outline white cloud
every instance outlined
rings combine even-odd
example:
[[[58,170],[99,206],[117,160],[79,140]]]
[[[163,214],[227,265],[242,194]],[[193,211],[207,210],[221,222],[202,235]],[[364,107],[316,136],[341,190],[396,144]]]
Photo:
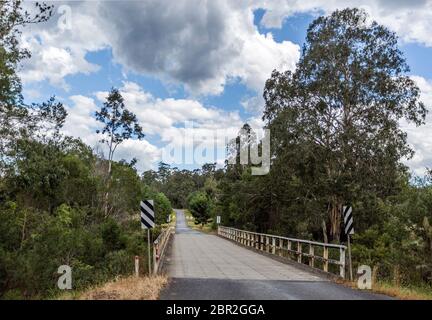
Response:
[[[95,103],[94,99],[80,95],[68,97],[73,102],[73,106],[66,106],[68,114],[65,125],[62,130],[64,134],[80,138],[86,143],[92,147],[97,147],[104,151],[105,147],[98,142],[102,137],[96,133],[96,129],[100,127],[100,123],[96,121],[94,114],[99,108]],[[154,165],[160,158],[160,150],[145,139],[140,141],[136,140],[129,140],[125,141],[119,146],[115,156],[116,160],[124,159],[129,160],[135,157],[140,160],[137,164],[137,168],[141,171],[147,170],[154,167]]]
[[[258,114],[261,114],[264,109],[265,103],[264,98],[260,95],[255,95],[257,96],[246,97],[242,99],[241,104],[247,112]]]
[[[126,81],[120,89],[127,108],[135,113],[147,137],[143,141],[131,140],[123,142],[118,148],[114,159],[125,159],[129,160],[135,157],[139,160],[137,166],[140,171],[152,168],[156,162],[161,160],[162,150],[165,146],[169,145],[179,148],[184,152],[194,153],[194,148],[199,147],[210,149],[214,148],[220,150],[214,153],[218,158],[210,161],[223,161],[225,148],[225,137],[233,138],[244,123],[237,112],[227,112],[218,108],[205,106],[196,100],[188,99],[156,98],[141,88],[138,84]],[[97,146],[101,136],[96,133],[96,129],[100,127],[93,114],[99,109],[98,105],[104,101],[108,93],[103,91],[95,93],[96,100],[90,97],[79,95],[68,97],[72,102],[71,106],[67,105],[68,116],[63,129],[64,134],[78,137],[91,146]],[[161,142],[160,146],[153,145],[148,141],[149,137],[158,138]],[[257,119],[251,119],[252,126],[259,127],[263,124]],[[187,138],[193,136],[193,141]]]
[[[432,81],[418,76],[412,76],[413,79],[421,90],[421,99],[425,104],[429,111],[429,112],[426,118],[426,124],[417,128],[414,124],[408,124],[404,121],[401,123],[402,129],[408,133],[408,143],[413,147],[415,154],[413,158],[406,162],[415,174],[422,176],[425,172],[426,167],[432,168],[432,152],[431,154],[432,146],[432,124],[431,120],[432,114]]]
[[[48,80],[51,84],[67,88],[64,77],[80,73],[87,74],[98,70],[98,66],[89,62],[86,58],[87,53],[110,47],[115,61],[121,64],[125,70],[157,76],[168,84],[182,84],[192,94],[220,94],[231,79],[239,79],[251,89],[261,91],[266,80],[273,69],[293,69],[299,57],[299,47],[288,40],[278,44],[270,34],[262,36],[254,25],[252,8],[229,1],[206,1],[198,2],[189,0],[167,1],[150,1],[114,1],[65,2],[71,7],[71,29],[61,29],[58,24],[62,16],[57,13],[48,23],[38,24],[25,29],[22,40],[23,45],[33,51],[33,57],[23,66],[22,77],[25,82],[31,82]],[[64,2],[53,3],[59,8]]]
[[[432,40],[430,36],[430,31],[432,27],[432,2],[428,0],[398,0],[394,1],[378,0],[316,0],[300,1],[296,0],[274,1],[257,0],[251,2],[257,7],[261,7],[267,10],[262,20],[262,24],[267,27],[276,28],[280,28],[284,19],[297,13],[310,13],[314,14],[329,13],[337,9],[343,9],[349,7],[359,7],[364,9],[370,14],[371,18],[393,30],[405,41],[422,43],[428,46],[432,46]]]
[[[47,22],[27,25],[23,30],[21,41],[21,45],[31,51],[32,57],[28,60],[23,61],[23,66],[20,75],[24,83],[47,81],[53,85],[61,87],[67,90],[68,86],[65,80],[65,76],[74,75],[80,73],[87,74],[98,71],[100,66],[89,62],[86,58],[86,53],[97,51],[108,47],[108,35],[100,27],[92,17],[90,8],[94,8],[94,3],[90,2],[72,2],[67,4],[71,6],[71,16],[65,18],[70,19],[70,29],[61,28],[60,22],[64,17],[64,13],[55,11],[52,17]],[[33,7],[33,1],[25,2],[26,9],[31,10]],[[59,1],[54,1],[55,9],[59,9],[63,3]]]
[[[112,48],[114,59],[127,70],[158,76],[168,84],[173,83],[182,84],[193,94],[219,94],[230,79],[236,78],[258,92],[262,91],[264,83],[273,69],[293,69],[299,57],[299,47],[288,40],[278,44],[270,34],[261,35],[253,23],[253,9],[262,8],[266,11],[261,23],[267,27],[280,27],[283,20],[296,13],[328,13],[336,9],[355,6],[365,8],[372,18],[394,30],[404,41],[418,42],[432,47],[432,41],[428,31],[432,29],[432,1],[420,0],[400,1],[352,0],[320,0],[300,1],[296,0],[274,1],[254,0],[238,2],[229,0],[196,2],[191,0],[165,1],[148,0],[144,1],[121,1],[53,2],[58,8],[65,3],[71,7],[71,29],[62,29],[59,25],[65,13],[56,13],[48,23],[32,25],[26,28],[23,35],[23,44],[33,51],[33,58],[24,65],[22,76],[25,82],[49,80],[52,84],[67,88],[64,77],[80,73],[87,74],[98,70],[98,66],[87,61],[86,54],[105,48]]]
[[[152,96],[150,93],[144,91],[138,84],[131,82],[124,82],[120,90],[125,101],[125,105],[136,114],[146,134],[164,136],[164,131],[172,128],[178,125],[182,125],[186,121],[194,121],[196,125],[211,127],[215,128],[219,126],[223,127],[227,123],[235,124],[242,123],[238,112],[226,112],[216,108],[203,106],[199,101],[191,99],[175,99],[171,98],[163,99]],[[95,95],[100,101],[104,100],[108,93],[106,92],[99,92]]]
[[[94,116],[95,111],[99,109],[92,98],[87,97],[80,95],[76,95],[68,98],[73,102],[73,106],[66,105],[66,110],[68,113],[65,124],[63,128],[63,132],[68,135],[81,138],[90,145],[95,145],[98,139],[95,133],[95,129],[97,126],[97,122]]]

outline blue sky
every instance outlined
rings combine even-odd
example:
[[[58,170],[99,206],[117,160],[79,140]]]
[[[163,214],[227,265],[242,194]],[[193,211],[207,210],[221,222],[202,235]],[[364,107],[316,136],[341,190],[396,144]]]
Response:
[[[146,133],[145,142],[132,142],[120,149],[116,158],[138,158],[140,171],[152,168],[161,160],[161,150],[170,143],[179,144],[178,136],[185,133],[183,121],[194,121],[196,127],[208,132],[217,128],[233,133],[246,120],[259,128],[263,103],[262,88],[272,69],[294,69],[308,25],[319,13],[324,14],[339,7],[338,0],[330,6],[324,1],[312,1],[314,5],[296,7],[288,0],[285,6],[270,2],[251,1],[241,5],[233,5],[228,1],[217,1],[196,6],[187,0],[179,2],[170,14],[171,2],[165,2],[163,7],[154,1],[130,2],[121,6],[116,2],[55,2],[56,8],[62,8],[47,24],[28,28],[23,35],[23,43],[34,53],[32,58],[23,65],[22,74],[26,101],[42,101],[53,94],[67,106],[70,116],[64,132],[79,137],[92,146],[96,146],[98,138],[94,133],[97,124],[89,118],[100,105],[107,91],[114,85],[125,92],[126,101],[138,116]],[[398,6],[364,1],[359,3],[382,23],[397,33],[400,38],[400,46],[411,68],[411,75],[418,81],[426,103],[432,102],[432,65],[430,61],[432,46],[429,36],[421,33],[431,24],[424,12],[432,5],[420,1],[411,7],[403,0]],[[432,166],[432,155],[429,150],[429,122],[427,128],[420,130],[407,126],[413,147],[419,152],[409,164],[417,174],[426,166]],[[417,22],[402,29],[403,19]],[[178,167],[193,168],[200,164],[183,164]],[[69,19],[69,25],[61,25],[64,18]]]

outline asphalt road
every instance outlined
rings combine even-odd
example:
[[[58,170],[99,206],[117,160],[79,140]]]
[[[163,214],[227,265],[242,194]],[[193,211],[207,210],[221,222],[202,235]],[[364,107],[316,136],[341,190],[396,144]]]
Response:
[[[220,237],[199,232],[187,227],[183,210],[176,210],[177,221],[176,230],[172,246],[168,252],[165,264],[165,268],[170,278],[169,284],[161,293],[161,300],[179,299],[184,300],[211,300],[215,299],[226,300],[260,299],[267,300],[297,300],[301,299],[316,300],[332,300],[389,299],[385,296],[374,294],[365,291],[355,290],[339,285],[316,273],[292,264],[287,264],[244,248]]]

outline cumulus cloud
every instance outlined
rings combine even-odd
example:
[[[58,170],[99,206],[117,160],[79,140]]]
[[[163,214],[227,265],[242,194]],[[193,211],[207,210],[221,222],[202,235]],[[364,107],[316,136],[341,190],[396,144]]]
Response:
[[[142,171],[152,168],[157,161],[164,160],[170,163],[170,159],[161,159],[165,151],[175,147],[181,153],[180,157],[171,158],[171,162],[178,164],[193,161],[189,164],[201,164],[205,162],[223,161],[225,157],[225,143],[235,136],[243,124],[242,120],[238,112],[229,112],[213,107],[204,105],[194,99],[162,99],[154,97],[137,84],[133,82],[125,82],[120,89],[127,108],[136,114],[146,136],[143,141],[133,140],[126,141],[119,146],[115,156],[115,160],[136,158],[140,160],[137,165],[138,169]],[[96,92],[93,97],[78,95],[69,97],[71,104],[66,106],[69,115],[63,128],[63,133],[80,138],[92,147],[97,146],[101,137],[94,132],[100,127],[94,116],[100,105],[105,99],[109,92]],[[156,146],[148,141],[149,136],[160,140],[160,145]],[[256,119],[250,119],[251,124],[258,129],[262,124]],[[206,149],[208,154],[204,156],[199,153]],[[184,156],[188,153],[192,160]],[[105,146],[99,146],[103,152]]]
[[[52,84],[67,87],[64,78],[69,75],[95,72],[99,67],[86,60],[86,54],[105,48],[112,48],[113,58],[126,69],[134,72],[154,75],[169,83],[182,84],[193,94],[219,94],[231,79],[238,79],[257,92],[261,92],[265,81],[273,69],[293,69],[299,57],[299,47],[290,41],[276,42],[270,33],[265,35],[259,33],[253,22],[253,10],[263,8],[265,13],[261,23],[267,27],[279,28],[286,18],[297,13],[320,14],[347,7],[363,7],[370,13],[372,18],[394,30],[405,41],[418,42],[432,47],[432,41],[428,31],[432,28],[432,2],[424,0],[397,1],[355,0],[322,0],[300,1],[295,0],[275,1],[254,0],[237,2],[228,0],[214,1],[195,1],[189,0],[167,1],[148,0],[144,1],[121,1],[53,2],[59,10],[65,4],[71,7],[70,16],[65,16],[65,11],[58,12],[48,23],[38,24],[25,29],[23,44],[32,50],[34,57],[24,65],[22,76],[25,81],[36,81],[49,80]],[[61,24],[65,18],[70,19],[70,28],[63,28]]]
[[[394,1],[380,0],[315,0],[301,1],[295,0],[273,1],[258,0],[253,2],[255,6],[264,8],[266,12],[261,22],[265,26],[271,28],[280,28],[285,19],[297,13],[309,13],[317,15],[324,13],[329,13],[337,9],[343,9],[349,7],[359,7],[364,9],[370,14],[371,18],[386,26],[397,33],[404,41],[421,43],[428,46],[432,46],[432,41],[429,30],[432,28],[432,2],[427,0],[398,0]]]
[[[258,114],[262,114],[265,104],[264,98],[260,95],[258,95],[254,96],[244,97],[241,102],[241,104],[247,112]]]
[[[415,154],[413,158],[405,163],[410,166],[414,173],[421,176],[425,173],[425,167],[432,168],[432,141],[430,137],[432,136],[432,124],[431,120],[432,114],[432,80],[428,80],[422,77],[416,76],[411,76],[421,90],[421,99],[425,104],[429,112],[427,116],[425,125],[418,127],[412,124],[408,124],[405,122],[401,122],[402,129],[408,133],[408,142],[413,147]]]
[[[165,130],[184,124],[185,121],[193,122],[198,126],[205,126],[208,128],[224,127],[227,123],[235,124],[242,123],[238,112],[228,112],[212,107],[205,106],[197,100],[191,99],[177,99],[169,98],[163,99],[155,97],[149,93],[144,91],[139,85],[133,82],[125,82],[120,89],[123,97],[128,108],[136,114],[146,134],[163,136]],[[100,101],[104,100],[109,92],[99,92],[95,95]]]
[[[199,165],[206,162],[223,161],[225,156],[226,143],[235,136],[243,124],[242,120],[238,112],[228,112],[218,108],[206,106],[194,99],[174,99],[170,98],[164,99],[157,98],[146,92],[137,84],[126,81],[120,89],[127,107],[136,114],[145,133],[159,139],[161,143],[160,152],[163,161],[174,164],[194,164]],[[103,101],[109,92],[97,92],[96,96],[98,100]]]
[[[80,138],[87,144],[104,152],[105,146],[99,144],[101,136],[96,133],[96,128],[100,127],[100,123],[97,122],[94,115],[99,108],[93,98],[80,95],[70,96],[71,105],[66,105],[68,116],[62,131],[64,134]],[[153,167],[160,157],[160,150],[155,146],[146,140],[127,140],[120,145],[115,155],[115,160],[138,158],[137,168],[141,171],[147,170]]]
[[[71,7],[70,16],[65,17],[62,10],[47,23],[35,25],[25,30],[22,43],[33,52],[33,56],[23,68],[22,77],[25,82],[48,80],[53,84],[67,88],[64,77],[79,73],[87,74],[98,70],[98,66],[87,61],[86,54],[108,47],[112,49],[114,59],[127,71],[157,76],[168,84],[181,84],[193,95],[220,94],[231,79],[238,79],[254,90],[261,91],[265,81],[273,69],[293,69],[299,57],[299,47],[288,40],[278,44],[273,38],[271,34],[261,35],[253,23],[253,8],[245,4],[240,5],[228,0],[218,1],[193,1],[189,0],[167,1],[148,0],[150,1],[124,1],[54,2],[57,8],[61,8],[65,3]],[[66,18],[70,20],[70,28],[64,28],[62,22]]]
[[[91,2],[72,2],[67,4],[71,9],[67,11],[64,10],[64,3],[56,0],[54,14],[51,19],[44,23],[28,25],[24,30],[21,40],[21,45],[29,50],[32,54],[31,59],[23,61],[23,67],[20,73],[21,78],[25,83],[34,82],[47,81],[56,86],[62,87],[67,90],[68,86],[65,80],[65,76],[74,75],[79,73],[88,74],[98,71],[100,66],[89,62],[86,58],[86,53],[97,51],[108,47],[107,35],[89,14],[93,10],[94,6]],[[31,11],[33,2],[25,2],[26,8]]]

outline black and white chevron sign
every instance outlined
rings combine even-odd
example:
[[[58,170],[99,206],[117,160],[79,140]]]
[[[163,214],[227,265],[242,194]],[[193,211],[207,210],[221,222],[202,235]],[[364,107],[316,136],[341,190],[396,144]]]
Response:
[[[155,224],[154,204],[153,200],[145,200],[140,202],[141,222],[142,229],[149,229],[154,227],[156,225]]]
[[[352,207],[350,206],[343,206],[343,216],[344,220],[345,232],[346,235],[350,235],[354,234],[353,222],[352,211]]]

